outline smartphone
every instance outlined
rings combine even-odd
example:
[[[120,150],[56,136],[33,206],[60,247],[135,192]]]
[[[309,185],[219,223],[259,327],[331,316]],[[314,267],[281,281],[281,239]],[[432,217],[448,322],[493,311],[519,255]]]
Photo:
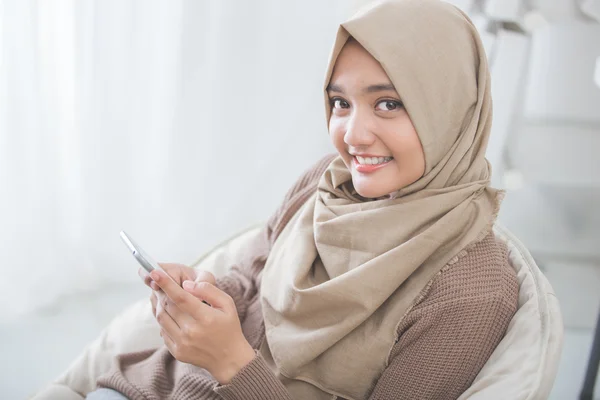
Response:
[[[132,254],[141,266],[149,273],[156,269],[162,270],[162,268],[138,245],[123,231],[121,231],[120,234],[121,239],[132,253]]]
[[[158,263],[153,260],[142,248],[138,245],[123,231],[121,231],[120,236],[123,241],[128,248],[132,253],[135,258],[144,269],[149,273],[156,269],[161,270],[175,282],[172,277],[160,267]],[[201,300],[205,304],[211,306],[207,301]]]

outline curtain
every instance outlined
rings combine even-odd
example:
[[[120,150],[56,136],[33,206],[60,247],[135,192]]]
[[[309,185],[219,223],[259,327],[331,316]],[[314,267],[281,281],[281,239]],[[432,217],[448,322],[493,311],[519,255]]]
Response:
[[[350,14],[353,2],[309,0],[288,3],[277,0],[231,1],[157,0],[0,0],[0,321],[50,306],[65,296],[82,291],[103,290],[114,284],[137,281],[137,264],[120,241],[119,230],[125,230],[158,261],[190,263],[213,244],[246,227],[264,220],[273,212],[294,180],[323,154],[334,151],[327,134],[322,93],[323,76],[338,23]]]

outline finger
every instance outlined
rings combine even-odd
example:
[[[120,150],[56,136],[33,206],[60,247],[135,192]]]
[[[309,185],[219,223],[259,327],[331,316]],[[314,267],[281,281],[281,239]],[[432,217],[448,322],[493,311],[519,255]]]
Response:
[[[168,273],[173,270],[178,268],[176,267],[180,266],[180,264],[174,263],[170,263],[158,262],[158,264],[164,271]]]
[[[150,296],[150,300],[152,308],[152,315],[156,317],[156,312],[157,298],[154,292],[152,292]]]
[[[156,300],[156,306],[157,312],[161,312],[164,308],[168,299],[168,298],[161,289],[161,291],[159,292],[152,292],[155,296]]]
[[[158,262],[159,267],[176,281],[179,282],[180,280],[181,273],[181,269],[184,265],[176,263],[168,263]]]
[[[169,315],[177,325],[178,327],[182,327],[185,323],[189,324],[194,322],[195,318],[187,313],[183,311],[167,296],[162,292],[161,292],[159,300],[162,309],[169,314]]]
[[[169,298],[178,306],[180,310],[194,317],[198,316],[200,311],[207,308],[210,310],[210,306],[203,304],[200,300],[190,293],[183,289],[163,272],[162,271],[154,270],[151,274],[152,278]]]
[[[143,281],[147,286],[150,286],[152,280],[150,276],[146,270],[140,267],[138,270],[138,274]]]
[[[178,264],[172,263],[164,263],[160,262],[158,263],[157,263],[162,270],[164,272],[172,279],[179,284],[180,284],[182,280],[179,268],[177,268]]]
[[[176,338],[179,336],[180,328],[179,326],[168,312],[164,308],[165,303],[161,303],[163,304],[163,309],[158,311],[156,315],[156,319],[159,324],[168,334],[172,338]]]
[[[185,280],[195,280],[197,275],[196,270],[188,266],[183,264],[173,263],[159,263],[159,266],[163,266],[166,272],[181,286],[181,283]]]
[[[159,286],[150,278],[150,283],[149,285],[153,290],[157,291],[161,290]]]
[[[216,283],[216,279],[214,275],[208,271],[199,270],[196,274],[197,275],[195,281],[198,282],[207,282],[213,285],[217,284]]]
[[[165,345],[173,357],[177,359],[178,355],[177,351],[177,347],[174,340],[168,335],[168,333],[161,329],[161,330],[160,334],[163,339],[163,341]]]
[[[187,266],[183,264],[173,263],[158,263],[162,270],[169,276],[180,286],[183,281],[188,279],[192,280],[196,278],[196,272],[194,269]]]
[[[162,310],[164,305],[168,299],[168,298],[161,289],[160,291],[157,291],[153,292],[154,296],[155,294],[157,311],[158,311]]]
[[[199,299],[207,302],[214,308],[224,311],[231,311],[235,306],[232,299],[229,295],[210,283],[205,282],[183,281],[183,289]]]

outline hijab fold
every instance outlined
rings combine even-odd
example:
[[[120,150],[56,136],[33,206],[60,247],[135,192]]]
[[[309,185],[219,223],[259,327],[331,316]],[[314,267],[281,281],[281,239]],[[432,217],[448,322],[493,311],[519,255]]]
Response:
[[[425,174],[418,181],[400,190],[389,198],[364,199],[353,190],[351,175],[340,156],[333,160],[321,178],[316,192],[291,219],[274,244],[263,271],[261,298],[267,336],[259,350],[295,399],[329,398],[333,395],[355,400],[368,398],[388,362],[389,353],[396,340],[398,325],[420,293],[439,271],[463,250],[484,238],[490,231],[497,215],[503,192],[490,188],[490,166],[484,157],[491,126],[490,76],[481,40],[469,18],[456,7],[438,0],[388,0],[374,3],[340,26],[331,55],[325,81],[327,87],[339,53],[350,36],[357,40],[383,67],[399,94],[421,140],[426,160]]]

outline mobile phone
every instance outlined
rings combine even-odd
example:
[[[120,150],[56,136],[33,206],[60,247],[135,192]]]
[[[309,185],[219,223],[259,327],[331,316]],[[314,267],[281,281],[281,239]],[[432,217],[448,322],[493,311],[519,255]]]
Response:
[[[121,239],[132,253],[132,254],[142,267],[149,273],[156,269],[163,271],[171,280],[175,282],[172,277],[161,268],[158,263],[153,260],[142,248],[138,245],[123,231],[121,231],[120,234]],[[201,300],[205,304],[211,306],[207,301]]]
[[[138,245],[123,231],[121,231],[120,236],[122,240],[131,252],[134,257],[143,268],[149,273],[156,269],[162,270],[162,268]]]

